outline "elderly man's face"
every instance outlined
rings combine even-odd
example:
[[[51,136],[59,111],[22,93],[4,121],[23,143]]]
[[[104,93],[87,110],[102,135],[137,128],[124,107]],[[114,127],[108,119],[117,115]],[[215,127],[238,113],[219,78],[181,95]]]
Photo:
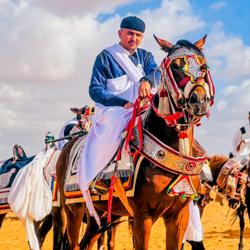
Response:
[[[121,46],[128,50],[131,53],[133,53],[141,43],[143,37],[143,33],[141,32],[130,29],[122,29],[118,31],[119,39],[120,37],[120,42]]]

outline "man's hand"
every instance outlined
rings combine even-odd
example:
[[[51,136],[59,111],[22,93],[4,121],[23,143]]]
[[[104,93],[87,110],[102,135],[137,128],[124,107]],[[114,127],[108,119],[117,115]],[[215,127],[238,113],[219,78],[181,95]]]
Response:
[[[127,102],[123,107],[125,109],[129,109],[133,107],[134,105],[135,104],[131,102]]]
[[[139,83],[141,83],[139,89],[139,96],[143,98],[148,97],[146,96],[150,96],[151,92],[151,87],[149,83],[150,82],[144,79]]]

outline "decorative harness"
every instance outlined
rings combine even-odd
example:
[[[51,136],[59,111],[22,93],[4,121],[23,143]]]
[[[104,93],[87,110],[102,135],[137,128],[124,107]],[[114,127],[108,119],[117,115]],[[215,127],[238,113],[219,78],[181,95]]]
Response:
[[[208,97],[210,98],[211,102],[210,106],[214,105],[214,100],[215,90],[213,82],[211,77],[210,72],[203,57],[199,55],[193,50],[182,47],[173,52],[165,59],[164,59],[159,68],[161,72],[161,82],[158,93],[160,101],[158,109],[156,108],[152,99],[151,105],[157,115],[165,120],[168,126],[178,126],[178,118],[184,117],[187,122],[185,112],[188,107],[188,97],[192,90],[198,86],[200,86],[205,89]],[[183,67],[183,71],[186,77],[178,84],[185,89],[184,90],[179,87],[175,80],[170,66],[173,61],[182,58],[185,62],[185,66]],[[204,67],[206,70],[204,71],[198,66]],[[196,123],[199,123],[200,119],[197,119]],[[205,78],[206,82],[202,79]]]
[[[244,173],[244,166],[241,166],[243,165],[239,163],[239,161],[234,158],[229,158],[223,165],[220,171],[216,181],[216,185],[215,186],[211,186],[206,180],[203,184],[205,185],[204,197],[202,199],[202,205],[206,204],[207,203],[211,200],[210,195],[210,191],[212,190],[216,192],[217,196],[221,198],[221,199],[234,200],[238,201],[238,205],[240,201],[241,202],[245,203],[245,198],[246,186],[250,182],[248,174]]]

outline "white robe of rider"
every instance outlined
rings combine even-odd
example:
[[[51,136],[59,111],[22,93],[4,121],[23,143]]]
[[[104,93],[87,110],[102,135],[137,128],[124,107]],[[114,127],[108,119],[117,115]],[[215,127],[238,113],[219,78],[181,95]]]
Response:
[[[140,80],[144,78],[150,82],[151,87],[154,86],[154,76],[157,66],[151,53],[143,49],[138,49],[132,54],[119,44],[115,44],[102,51],[97,57],[94,65],[90,87],[90,96],[95,102],[95,113],[93,117],[93,121],[83,149],[78,173],[79,179],[79,184],[82,191],[87,190],[91,182],[110,161],[116,152],[121,141],[122,135],[121,135],[132,115],[132,109],[126,109],[122,107],[128,102],[134,103],[138,97],[140,84]]]
[[[250,150],[250,124],[246,124],[246,125],[240,128],[235,135],[233,139],[233,155],[241,162],[249,158]]]

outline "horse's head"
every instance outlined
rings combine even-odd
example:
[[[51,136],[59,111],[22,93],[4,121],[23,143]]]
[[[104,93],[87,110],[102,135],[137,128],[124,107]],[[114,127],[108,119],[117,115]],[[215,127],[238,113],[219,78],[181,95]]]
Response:
[[[194,44],[186,40],[180,40],[174,45],[169,42],[155,36],[155,38],[163,50],[169,54],[165,57],[160,67],[161,73],[161,84],[158,91],[159,99],[159,104],[158,111],[164,116],[172,115],[178,113],[180,114],[176,119],[175,123],[197,123],[203,116],[208,114],[209,107],[213,104],[214,92],[214,87],[211,78],[206,60],[202,51],[206,38],[206,36],[194,43]],[[176,121],[181,117],[185,118],[180,121]]]
[[[244,199],[247,181],[248,180],[247,176],[247,167],[243,167],[240,163],[236,158],[228,158],[224,156],[214,156],[208,158],[210,167],[214,180],[213,185],[216,185],[218,189],[218,193],[222,194],[228,200],[229,206],[233,208],[237,208]]]
[[[77,119],[78,121],[78,125],[79,127],[88,131],[90,127],[92,122],[90,118],[94,113],[94,107],[93,107],[86,105],[84,107],[80,108],[70,108],[71,111],[76,114]]]

